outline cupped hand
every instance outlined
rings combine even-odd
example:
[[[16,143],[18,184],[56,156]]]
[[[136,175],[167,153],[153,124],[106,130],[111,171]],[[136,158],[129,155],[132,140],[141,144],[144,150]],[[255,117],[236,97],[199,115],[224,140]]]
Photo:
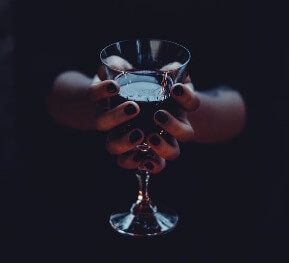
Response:
[[[194,135],[194,131],[188,118],[187,113],[195,111],[200,107],[200,100],[198,96],[194,90],[194,87],[188,76],[184,84],[180,83],[174,84],[170,92],[171,96],[176,102],[179,106],[178,114],[172,115],[169,111],[163,110],[157,111],[154,115],[154,120],[157,125],[162,128],[179,141],[184,142],[193,140]],[[154,147],[153,143],[151,146]],[[157,134],[154,135],[157,136]]]
[[[117,95],[119,91],[119,85],[115,81],[109,80],[100,81],[99,77],[96,75],[92,84],[88,89],[88,96],[91,102],[94,103],[95,109],[94,121],[95,129],[99,131],[108,131],[133,118],[138,114],[140,110],[138,104],[132,101],[128,101],[121,104],[111,109],[110,101],[108,99],[112,97]]]
[[[107,149],[110,153],[118,155],[117,160],[119,166],[128,169],[134,169],[140,166],[152,173],[159,173],[165,166],[166,160],[174,160],[179,156],[180,152],[178,141],[184,142],[193,140],[194,131],[187,117],[187,113],[197,110],[200,104],[200,101],[197,95],[194,91],[194,87],[188,76],[184,84],[180,83],[173,85],[171,92],[171,96],[179,107],[178,115],[173,115],[165,110],[160,110],[154,114],[153,118],[156,124],[163,129],[163,132],[149,134],[146,138],[146,142],[151,148],[155,154],[154,158],[150,157],[136,149],[135,146],[139,144],[144,140],[145,136],[142,131],[138,129],[131,131],[122,137],[107,141]],[[136,138],[134,141],[131,137]]]
[[[155,113],[153,118],[156,124],[164,130],[161,134],[157,133],[153,133],[147,136],[147,143],[156,154],[161,158],[168,160],[173,160],[177,158],[180,154],[180,149],[178,141],[184,142],[193,140],[194,135],[194,131],[187,117],[187,113],[197,110],[200,104],[200,100],[194,91],[193,85],[188,76],[184,84],[180,83],[174,84],[170,92],[172,97],[179,105],[179,110],[177,115],[173,115],[165,110],[160,110]]]
[[[154,114],[153,121],[164,130],[160,134],[158,133],[149,134],[146,138],[146,143],[151,147],[153,154],[148,155],[148,154],[137,149],[136,146],[140,144],[144,141],[145,137],[144,133],[139,129],[135,129],[131,130],[126,133],[115,131],[110,132],[107,141],[106,148],[109,153],[117,155],[117,162],[119,166],[128,169],[134,169],[138,167],[141,167],[146,169],[152,173],[159,173],[165,166],[166,160],[174,160],[179,156],[180,152],[178,141],[184,142],[192,140],[194,135],[193,127],[191,125],[187,117],[187,113],[196,110],[200,104],[200,100],[194,91],[194,87],[188,75],[184,82],[185,83],[178,83],[173,85],[170,91],[171,96],[175,101],[179,108],[177,115],[173,115],[165,110],[160,110]],[[131,65],[119,57],[114,56],[109,58],[108,62],[115,67],[121,66],[131,68]],[[162,70],[167,71],[180,66],[179,62],[174,62],[162,68]],[[103,76],[103,69],[101,68],[98,75]]]

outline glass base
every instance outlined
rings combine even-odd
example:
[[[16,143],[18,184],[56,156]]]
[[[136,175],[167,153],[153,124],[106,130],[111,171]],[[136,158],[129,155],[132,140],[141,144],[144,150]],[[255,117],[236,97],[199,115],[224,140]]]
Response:
[[[178,215],[171,211],[164,211],[166,210],[157,211],[156,207],[152,207],[150,204],[150,209],[144,213],[139,211],[139,204],[134,204],[132,207],[130,212],[122,213],[118,213],[111,215],[110,219],[110,223],[113,228],[120,233],[133,236],[152,236],[161,235],[169,232],[174,229],[178,221]],[[143,208],[140,209],[143,210]]]

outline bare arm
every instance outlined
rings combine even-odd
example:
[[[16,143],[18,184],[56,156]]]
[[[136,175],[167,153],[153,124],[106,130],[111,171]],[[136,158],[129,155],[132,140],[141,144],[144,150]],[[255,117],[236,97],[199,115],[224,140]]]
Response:
[[[86,116],[85,119],[91,115],[93,104],[88,98],[87,94],[88,88],[92,82],[92,79],[78,72],[69,71],[71,72],[65,72],[59,75],[54,82],[51,93],[49,94],[48,101],[48,109],[50,113],[54,120],[63,125],[71,128],[80,129],[89,129],[90,127],[85,122],[83,116]]]
[[[195,111],[187,113],[188,119],[193,127],[194,133],[192,140],[197,142],[206,143],[211,143],[220,142],[232,138],[240,133],[245,123],[245,104],[240,94],[235,90],[225,87],[219,87],[207,92],[198,92],[197,95],[200,100],[200,107]]]

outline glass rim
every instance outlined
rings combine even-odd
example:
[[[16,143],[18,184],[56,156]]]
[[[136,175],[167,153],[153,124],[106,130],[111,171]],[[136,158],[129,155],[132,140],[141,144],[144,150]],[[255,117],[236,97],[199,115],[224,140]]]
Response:
[[[189,62],[191,58],[191,53],[188,48],[178,43],[168,40],[161,39],[155,38],[137,38],[133,39],[128,39],[114,42],[104,47],[99,54],[100,60],[102,64],[115,71],[122,72],[124,71],[117,68],[112,67],[105,62],[102,56],[106,49],[115,45],[118,43],[130,42],[135,41],[142,41],[146,40],[151,41],[151,40],[155,41],[159,41],[167,43],[172,44],[181,48],[186,51],[186,52],[188,55],[188,57],[186,61],[179,66],[175,68],[169,70],[165,70],[162,72],[172,72],[176,71],[181,68],[186,66]],[[163,70],[158,70],[161,71]]]

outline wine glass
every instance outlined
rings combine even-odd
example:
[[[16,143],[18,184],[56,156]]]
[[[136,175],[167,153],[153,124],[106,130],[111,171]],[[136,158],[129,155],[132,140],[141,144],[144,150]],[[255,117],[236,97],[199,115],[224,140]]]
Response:
[[[174,83],[183,82],[186,75],[186,67],[190,59],[190,52],[183,46],[170,41],[155,39],[133,39],[114,43],[104,48],[100,53],[100,57],[107,79],[116,80],[120,87],[120,93],[115,97],[113,102],[119,104],[126,101],[135,101],[140,107],[140,112],[138,116],[126,123],[126,127],[136,127],[142,129],[146,135],[152,132],[159,132],[160,136],[167,133],[156,125],[153,120],[153,115],[157,110],[162,109],[168,110],[172,115],[177,109],[176,104],[170,97],[170,88]],[[161,210],[157,206],[153,205],[148,193],[148,187],[150,175],[141,165],[136,171],[136,175],[139,183],[139,187],[137,201],[133,204],[128,212],[124,212],[112,214],[110,218],[110,223],[113,228],[120,233],[135,236],[152,236],[166,233],[174,229],[178,221],[178,215],[174,212],[170,210]],[[148,155],[154,154],[144,140],[142,144],[137,146],[137,149]]]

